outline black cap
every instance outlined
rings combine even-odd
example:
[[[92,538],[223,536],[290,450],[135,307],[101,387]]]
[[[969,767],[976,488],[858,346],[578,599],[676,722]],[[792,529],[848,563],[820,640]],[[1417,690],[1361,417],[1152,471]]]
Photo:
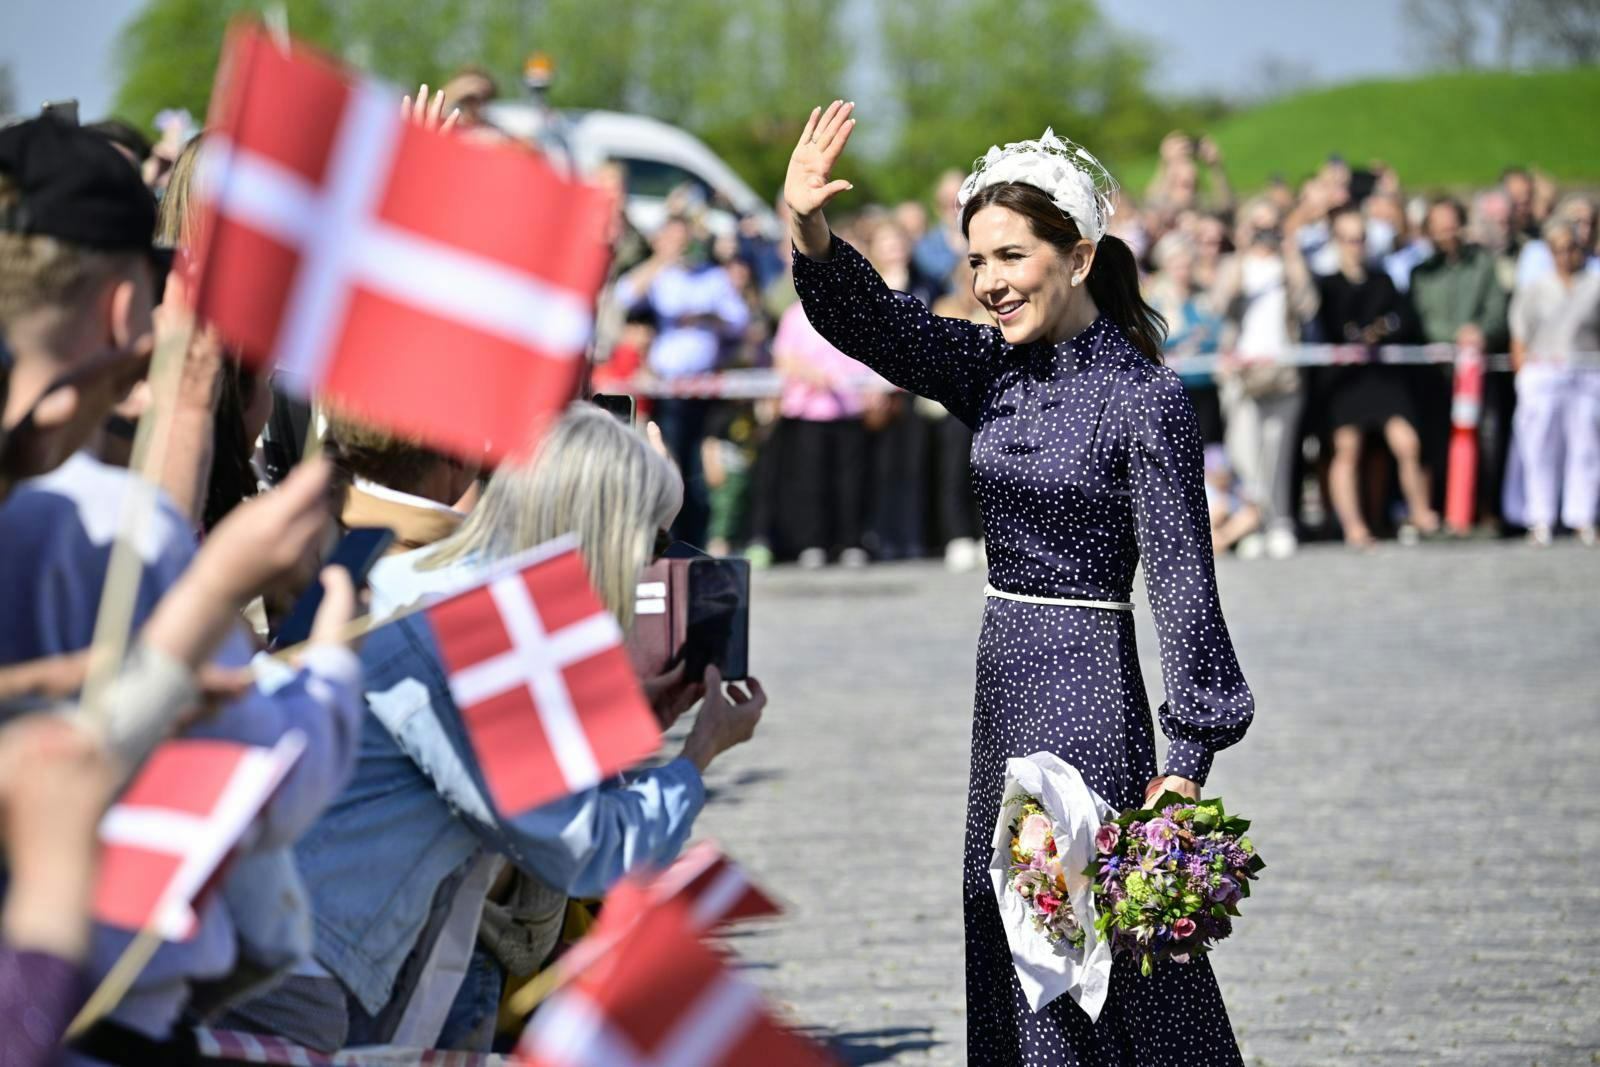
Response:
[[[93,249],[155,252],[151,246],[156,222],[156,202],[129,161],[100,133],[48,118],[37,118],[0,130],[0,171],[20,189],[20,201],[0,210],[0,231],[54,237],[70,244]]]

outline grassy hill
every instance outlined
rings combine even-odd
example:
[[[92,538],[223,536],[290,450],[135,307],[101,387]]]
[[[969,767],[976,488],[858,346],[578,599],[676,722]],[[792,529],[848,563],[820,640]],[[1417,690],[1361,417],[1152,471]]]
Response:
[[[1230,176],[1242,191],[1259,189],[1277,171],[1294,181],[1310,172],[1332,151],[1340,152],[1355,165],[1381,158],[1396,167],[1407,189],[1422,191],[1492,184],[1502,168],[1515,162],[1535,166],[1564,181],[1600,185],[1600,68],[1523,73],[1477,72],[1443,74],[1405,81],[1372,81],[1301,93],[1227,118],[1208,131],[1222,148]],[[1127,185],[1142,191],[1155,165],[1153,156],[1125,168]]]

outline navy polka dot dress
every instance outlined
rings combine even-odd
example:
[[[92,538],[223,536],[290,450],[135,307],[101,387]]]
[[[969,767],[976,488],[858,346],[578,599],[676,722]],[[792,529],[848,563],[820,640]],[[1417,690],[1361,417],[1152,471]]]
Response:
[[[1166,699],[1159,718],[1169,743],[1164,771],[1204,783],[1214,752],[1239,740],[1253,715],[1253,699],[1240,672],[1217,599],[1196,417],[1176,375],[1141,354],[1105,315],[1068,343],[1011,347],[994,327],[934,316],[915,298],[891,291],[853,247],[837,239],[826,263],[795,253],[795,281],[809,319],[831,343],[906,389],[939,401],[973,430],[972,469],[987,542],[992,585],[1007,592],[1052,598],[1130,601],[1136,564],[1143,558],[1148,598],[1160,640]],[[1077,767],[1091,787],[1116,807],[1136,805],[1157,768],[1152,722],[1129,612],[988,599],[979,643],[964,870],[969,1063],[1034,1067],[1062,1065],[1221,1065],[1241,1062],[1213,972],[1206,960],[1160,966],[1150,979],[1119,959],[1107,1004],[1095,1024],[1066,996],[1031,1013],[1015,977],[987,870],[1006,759],[1048,749]]]

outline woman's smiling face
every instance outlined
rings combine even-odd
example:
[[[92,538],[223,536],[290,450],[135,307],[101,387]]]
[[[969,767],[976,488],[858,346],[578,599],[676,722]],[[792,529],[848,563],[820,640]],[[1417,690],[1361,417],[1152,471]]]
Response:
[[[995,318],[1007,343],[1019,346],[1041,340],[1061,340],[1073,290],[1072,277],[1087,273],[1093,246],[1085,239],[1066,257],[1055,246],[1035,235],[1026,217],[1005,207],[991,204],[975,212],[968,225],[969,263],[973,271],[973,294]]]

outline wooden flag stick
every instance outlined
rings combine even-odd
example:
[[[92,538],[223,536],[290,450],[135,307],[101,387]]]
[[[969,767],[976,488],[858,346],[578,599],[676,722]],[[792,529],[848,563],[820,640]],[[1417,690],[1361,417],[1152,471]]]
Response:
[[[506,1006],[512,1014],[518,1017],[525,1017],[532,1013],[537,1006],[566,983],[567,977],[559,961],[538,973],[509,995]]]
[[[171,420],[193,331],[192,318],[171,331],[163,332],[153,353],[149,375],[150,403],[136,428],[129,468],[136,476],[122,504],[118,528],[110,554],[99,601],[80,706],[90,723],[103,731],[114,711],[104,706],[104,695],[120,670],[126,654],[143,567],[137,541],[150,524],[155,513],[158,477],[166,459]]]
[[[152,919],[125,949],[91,995],[66,1031],[65,1040],[69,1041],[81,1035],[88,1029],[111,1012],[127,993],[163,943]]]
[[[377,629],[422,611],[437,601],[423,598],[383,616],[368,614],[353,619],[342,628],[334,639],[334,643],[345,644],[356,640]],[[273,653],[271,659],[290,664],[316,642],[312,638]]]
[[[312,460],[322,453],[324,446],[323,434],[319,432],[320,413],[315,401],[307,404],[309,410],[307,429],[301,459],[302,463]]]

